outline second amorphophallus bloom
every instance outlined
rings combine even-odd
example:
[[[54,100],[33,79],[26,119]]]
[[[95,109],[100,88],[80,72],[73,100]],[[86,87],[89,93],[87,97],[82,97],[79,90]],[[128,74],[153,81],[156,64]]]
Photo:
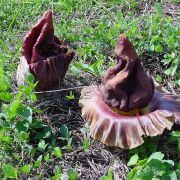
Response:
[[[82,90],[79,103],[82,108],[82,115],[88,122],[90,126],[90,133],[93,138],[97,139],[110,146],[115,146],[127,149],[135,148],[143,143],[143,137],[151,136],[155,136],[163,133],[164,129],[170,130],[174,122],[180,125],[180,101],[179,97],[173,96],[157,91],[152,80],[148,77],[143,68],[141,61],[136,52],[134,47],[125,35],[120,35],[115,50],[117,65],[113,68],[109,68],[102,79],[101,85],[94,85],[86,87]]]
[[[69,65],[73,58],[76,52],[69,50],[67,46],[65,46],[63,41],[58,39],[54,34],[52,11],[48,9],[44,14],[37,24],[33,26],[33,27],[28,33],[23,40],[22,55],[20,58],[20,60],[17,71],[17,85],[24,85],[25,83],[26,75],[31,72],[34,76],[36,81],[38,81],[36,89],[41,90],[50,90],[59,88],[63,80]]]

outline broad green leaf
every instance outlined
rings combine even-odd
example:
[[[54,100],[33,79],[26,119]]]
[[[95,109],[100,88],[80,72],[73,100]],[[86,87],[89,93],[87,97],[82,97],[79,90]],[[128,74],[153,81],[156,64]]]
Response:
[[[34,168],[39,168],[41,166],[42,156],[43,155],[40,155],[37,160],[36,160],[34,164]]]
[[[43,134],[43,138],[47,138],[51,136],[52,132],[52,129],[50,127],[46,127],[48,128],[45,128]]]
[[[50,144],[52,147],[56,147],[56,138],[53,137],[50,143]]]
[[[54,155],[59,158],[63,157],[62,156],[62,153],[60,148],[59,147],[55,147],[54,150]]]
[[[28,106],[22,106],[18,111],[18,113],[19,115],[27,120],[31,123],[32,121],[32,109]]]
[[[44,151],[47,146],[47,144],[45,144],[45,141],[41,139],[38,145],[38,149],[39,151],[44,152]]]
[[[20,92],[17,94],[16,95],[15,100],[8,106],[6,110],[7,112],[7,118],[8,120],[12,119],[16,116],[18,108],[20,108],[21,104],[20,101],[21,103],[21,99],[22,93]]]
[[[37,131],[37,129],[46,127],[42,121],[38,119],[34,119],[33,117],[32,123],[30,125],[31,129],[36,129]]]
[[[161,45],[157,45],[156,47],[155,45],[155,51],[158,52],[162,52],[163,50],[162,46]]]
[[[156,81],[160,83],[162,82],[162,76],[158,75],[156,77]]]
[[[16,125],[16,129],[17,128],[19,132],[22,131],[27,132],[29,128],[29,123],[25,120],[23,121],[17,121]]]
[[[2,141],[6,143],[7,144],[11,144],[13,142],[13,138],[8,135],[2,137]]]
[[[172,167],[174,167],[170,164],[166,162],[164,161],[166,160],[151,159],[145,166],[141,168],[142,169],[138,171],[136,175],[137,178],[141,177],[142,179],[145,178],[149,177],[150,179],[154,177],[160,177],[158,176],[162,177],[167,171],[171,170]]]
[[[109,180],[107,176],[103,176],[102,175],[101,180]]]
[[[176,55],[173,51],[171,54],[172,59],[174,59]]]
[[[166,69],[164,73],[167,75],[171,75],[171,69],[169,67],[167,70]]]
[[[108,173],[108,180],[113,180],[113,173],[111,168],[109,168]]]
[[[146,158],[142,160],[139,160],[138,162],[138,166],[143,166],[147,163],[148,159]]]
[[[1,92],[0,93],[0,100],[7,102],[10,102],[12,100],[13,96],[11,93]]]
[[[47,128],[43,128],[45,129],[40,131],[42,132],[38,132],[35,137],[35,139],[45,139],[50,137],[52,133],[52,131],[50,127],[45,127]],[[39,125],[40,125],[40,124],[39,123]]]
[[[137,172],[135,176],[135,178],[139,179],[137,178],[145,179],[143,178],[152,179],[154,177],[158,176],[162,176],[166,169],[160,161],[156,159],[151,159],[148,163],[139,170]]]
[[[21,137],[24,141],[28,141],[29,139],[29,134],[23,131],[20,132]]]
[[[151,44],[152,44],[158,41],[160,37],[158,35],[154,36],[151,40]]]
[[[35,80],[33,75],[31,73],[27,74],[26,79],[26,81],[29,83],[27,84],[31,84],[30,85],[34,83]]]
[[[2,166],[2,170],[5,177],[10,178],[16,178],[17,180],[17,170],[10,164],[3,164]]]
[[[48,162],[49,162],[49,157],[50,157],[49,153],[47,153],[44,158],[45,161]]]
[[[160,152],[156,152],[152,154],[151,155],[148,159],[148,163],[151,159],[155,159],[162,160],[164,158],[164,154],[163,154]]]
[[[81,132],[85,134],[89,132],[89,127],[88,123],[85,123],[81,129]]]
[[[70,133],[67,126],[65,124],[61,126],[59,132],[60,130],[60,135],[64,138],[69,138],[70,137]]]
[[[171,160],[161,160],[162,163],[168,168],[172,168],[174,166],[174,162]]]
[[[174,164],[175,163],[171,160],[163,160],[164,154],[163,154],[160,152],[155,152],[147,159],[146,159],[139,161],[138,162],[137,166],[131,170],[127,177],[127,180],[137,180],[135,179],[141,180],[148,179],[146,180],[151,180],[151,179],[155,180],[161,178],[159,179],[163,179],[163,177],[165,177],[169,179],[172,179],[169,177],[175,177],[175,175],[173,171],[172,171]]]
[[[88,139],[84,139],[83,142],[83,150],[85,151],[89,150],[90,146],[90,140]]]
[[[30,97],[32,101],[37,101],[37,96],[35,94],[31,94]]]
[[[178,138],[178,153],[180,156],[180,138]]]
[[[180,138],[180,131],[173,131],[169,134],[172,134],[170,135],[178,138]]]
[[[136,165],[139,159],[138,153],[137,155],[136,153],[135,155],[131,157],[127,164],[128,166],[132,166]]]
[[[180,170],[178,169],[177,168],[176,173],[178,180],[180,179]]]
[[[54,171],[55,176],[56,180],[62,179],[61,178],[61,168],[59,166],[55,166]]]
[[[67,173],[69,177],[70,180],[76,180],[78,177],[78,172],[76,170],[70,169],[69,169]]]
[[[68,150],[72,150],[72,138],[69,138],[67,142],[67,148]]]
[[[31,97],[33,94],[34,96],[33,92],[33,88],[29,86],[21,86],[20,85],[19,90],[25,94],[26,98]]]
[[[178,67],[178,62],[177,64],[173,64],[170,69],[171,69],[171,76],[174,76]]]
[[[178,180],[177,177],[176,172],[174,171],[170,171],[166,172],[162,177],[161,180]]]
[[[128,174],[126,178],[126,180],[136,180],[134,178],[136,174],[139,169],[140,168],[136,167],[132,169]]]
[[[21,171],[27,174],[30,172],[31,166],[29,165],[25,165],[21,167]]]

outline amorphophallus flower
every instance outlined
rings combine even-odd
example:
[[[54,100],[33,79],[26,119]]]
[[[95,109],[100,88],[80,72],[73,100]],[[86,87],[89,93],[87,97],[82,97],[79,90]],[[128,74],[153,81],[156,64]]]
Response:
[[[79,103],[82,108],[82,115],[88,122],[90,126],[90,132],[91,136],[110,146],[115,146],[127,149],[135,148],[143,143],[143,137],[151,136],[155,136],[163,133],[164,129],[170,130],[174,122],[180,125],[180,101],[178,97],[169,95],[155,90],[153,82],[147,75],[144,70],[140,60],[133,46],[126,36],[122,34],[119,36],[117,45],[115,49],[117,64],[114,68],[110,68],[105,74],[100,85],[94,85],[86,87],[82,90]]]
[[[60,81],[61,83],[65,75],[69,65],[75,54],[74,51],[68,51],[67,47],[63,45],[63,41],[58,39],[54,34],[53,22],[52,15],[52,11],[48,10],[43,16],[40,20],[25,37],[23,41],[22,52],[22,57],[20,58],[20,62],[18,66],[17,73],[17,81],[18,85],[22,85],[25,83],[25,79],[26,75],[30,72],[34,75],[36,82],[38,80],[37,89],[42,90],[57,89],[60,85]]]

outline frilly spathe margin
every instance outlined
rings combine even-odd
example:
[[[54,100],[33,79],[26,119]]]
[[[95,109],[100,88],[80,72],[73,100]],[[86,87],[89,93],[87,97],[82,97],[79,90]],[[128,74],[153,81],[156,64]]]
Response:
[[[148,105],[142,109],[141,113],[133,116],[122,115],[115,112],[105,104],[102,98],[101,90],[101,86],[89,86],[91,87],[86,87],[82,90],[80,99],[79,103],[82,108],[82,115],[88,122],[90,126],[90,133],[92,137],[100,141],[109,146],[114,146],[123,148],[127,149],[131,149],[136,147],[140,145],[144,142],[143,137],[152,136],[150,137],[159,135],[163,133],[164,129],[171,130],[174,121],[178,124],[180,124],[180,102],[175,96],[167,95],[163,93],[156,91],[155,92],[152,99]]]

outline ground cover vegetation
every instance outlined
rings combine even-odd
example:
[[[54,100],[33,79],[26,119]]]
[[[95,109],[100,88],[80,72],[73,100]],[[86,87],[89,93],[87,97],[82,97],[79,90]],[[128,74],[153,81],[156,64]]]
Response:
[[[29,178],[40,179],[48,179],[57,180],[63,178],[72,180],[79,179],[101,179],[105,180],[118,179],[180,179],[180,134],[179,127],[175,126],[171,132],[165,132],[163,136],[152,138],[147,138],[145,142],[142,146],[128,151],[117,148],[110,148],[90,138],[88,126],[85,121],[81,116],[81,110],[78,105],[78,101],[81,89],[74,87],[88,85],[99,81],[107,67],[115,65],[113,51],[117,38],[120,33],[125,33],[134,44],[142,60],[146,71],[151,74],[154,80],[159,83],[169,92],[176,95],[180,94],[180,74],[179,67],[180,61],[178,49],[179,45],[179,0],[165,1],[106,0],[69,0],[45,1],[41,0],[31,1],[0,0],[0,53],[0,175],[1,179],[25,179]],[[64,82],[64,88],[71,88],[70,90],[43,94],[34,92],[35,85],[33,75],[28,75],[26,86],[17,87],[15,80],[15,73],[21,52],[22,43],[22,39],[27,32],[37,21],[47,9],[52,9],[54,14],[54,20],[55,34],[76,50],[77,54],[71,65]]]

